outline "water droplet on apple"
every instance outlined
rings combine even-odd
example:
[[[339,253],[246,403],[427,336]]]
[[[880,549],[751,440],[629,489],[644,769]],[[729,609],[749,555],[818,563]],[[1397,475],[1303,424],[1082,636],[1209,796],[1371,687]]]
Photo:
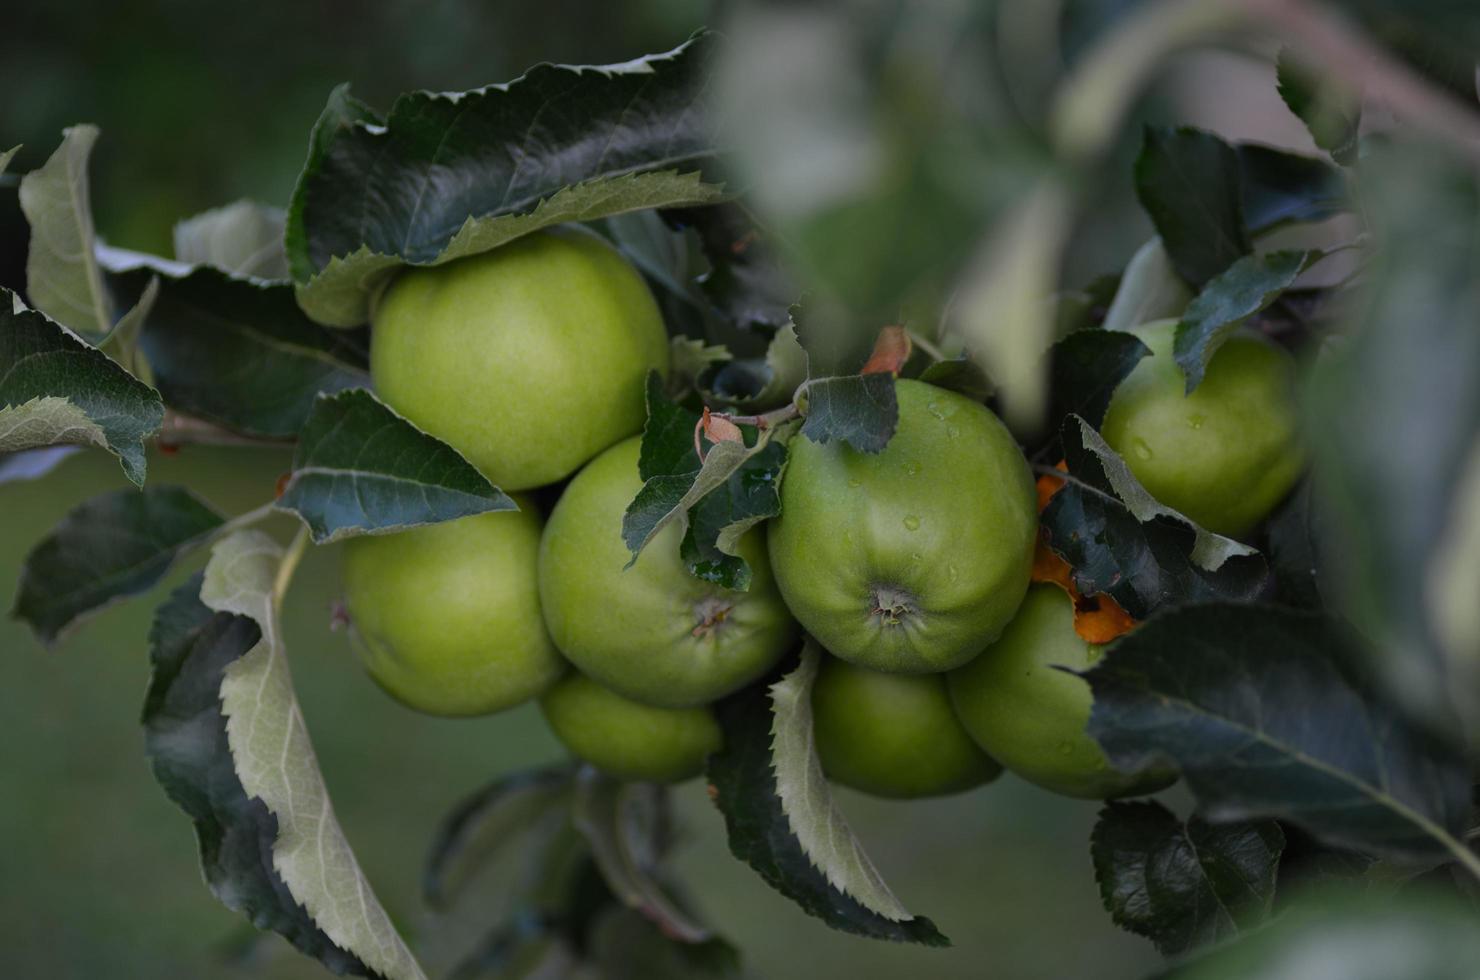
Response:
[[[1200,429],[1203,425],[1205,421],[1205,417],[1201,414],[1196,413],[1189,416],[1187,420],[1188,426],[1195,430]]]
[[[903,524],[907,530],[914,531],[920,527],[921,521],[916,515],[908,515],[903,520]]]
[[[1133,442],[1132,446],[1134,454],[1140,459],[1145,460],[1149,460],[1153,458],[1153,452],[1150,446],[1142,439],[1136,438]]]
[[[917,475],[920,471],[921,468],[919,462],[912,461],[907,463],[905,467],[906,472],[910,475]]]
[[[937,402],[929,402],[927,405],[927,409],[931,415],[940,420],[944,420],[945,416]]]
[[[1060,754],[1067,756],[1073,753],[1073,745],[1068,741],[1061,741],[1058,745],[1058,750]]]
[[[960,432],[959,428],[953,425],[948,427],[947,431],[948,437],[955,438],[959,436]]]

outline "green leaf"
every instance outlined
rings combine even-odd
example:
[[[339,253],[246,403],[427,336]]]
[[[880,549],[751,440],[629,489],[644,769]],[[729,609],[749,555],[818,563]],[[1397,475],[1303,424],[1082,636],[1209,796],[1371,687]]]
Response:
[[[1275,580],[1277,601],[1297,608],[1320,609],[1326,606],[1325,594],[1330,588],[1321,531],[1322,524],[1317,495],[1311,483],[1307,481],[1300,485],[1270,518],[1268,526],[1268,553]]]
[[[648,416],[639,459],[639,473],[645,482],[624,514],[622,534],[635,561],[642,549],[665,527],[674,522],[685,528],[679,552],[693,576],[739,591],[748,590],[752,570],[737,554],[740,537],[760,521],[779,513],[779,482],[787,457],[783,443],[789,433],[771,430],[758,434],[752,446],[741,442],[712,443],[703,437],[706,455],[701,463],[694,449],[694,435],[700,416],[667,399],[657,373],[650,373],[647,383]]]
[[[1458,714],[1472,725],[1480,718],[1480,661],[1473,648],[1442,646],[1434,617],[1436,591],[1445,588],[1436,559],[1456,532],[1455,518],[1464,506],[1465,473],[1480,438],[1480,259],[1480,184],[1468,160],[1436,145],[1376,147],[1362,162],[1362,199],[1376,245],[1367,279],[1341,324],[1343,343],[1318,360],[1307,387],[1308,441],[1314,451],[1318,509],[1334,562],[1333,598],[1364,633],[1377,638],[1372,666],[1420,723],[1434,724]]]
[[[240,200],[225,206],[207,211],[176,224],[173,234],[175,259],[194,265],[205,265],[239,276],[271,280],[288,279],[288,268],[284,240],[286,213],[281,209],[246,200]]]
[[[1333,78],[1320,76],[1298,60],[1289,47],[1281,48],[1277,62],[1277,80],[1279,93],[1287,106],[1305,124],[1317,146],[1330,153],[1337,163],[1348,166],[1356,163],[1361,117],[1361,103],[1359,98],[1343,87]]]
[[[688,511],[688,528],[680,543],[680,555],[694,576],[732,590],[747,591],[751,580],[751,569],[738,553],[740,539],[757,524],[780,513],[779,487],[788,456],[785,444],[778,437],[757,447],[725,481]]]
[[[653,814],[659,804],[653,799],[664,791],[654,784],[624,784],[603,775],[590,766],[583,766],[576,775],[573,821],[590,846],[593,857],[614,897],[658,926],[666,936],[684,943],[703,943],[715,937],[712,931],[678,906],[655,879],[657,854],[644,854],[649,850],[638,837],[653,834]]]
[[[1176,274],[1160,238],[1154,236],[1139,248],[1126,266],[1102,325],[1106,331],[1127,331],[1141,324],[1164,318],[1181,316],[1193,294],[1181,277]]]
[[[1404,861],[1429,861],[1450,857],[1469,821],[1469,771],[1460,755],[1404,723],[1391,707],[1361,685],[1351,669],[1357,638],[1331,617],[1240,603],[1210,603],[1165,611],[1120,640],[1085,677],[1093,689],[1094,705],[1088,729],[1116,768],[1130,770],[1152,761],[1170,760],[1178,767],[1206,817],[1215,822],[1270,817],[1298,824],[1324,840]]]
[[[715,705],[724,734],[724,747],[707,761],[707,775],[715,801],[725,819],[731,853],[757,871],[769,885],[832,928],[871,938],[943,947],[950,943],[924,916],[896,920],[877,913],[834,886],[806,853],[782,804],[773,763],[773,718],[771,694],[765,685],[757,684]]]
[[[93,125],[81,125],[64,130],[62,144],[44,165],[22,177],[19,193],[20,205],[31,227],[30,249],[27,262],[27,294],[32,304],[54,320],[88,338],[100,338],[112,328],[117,314],[93,251],[95,239],[88,176],[88,161],[100,131]]]
[[[518,509],[516,504],[451,447],[420,430],[379,401],[369,390],[355,389],[318,397],[299,437],[290,477],[277,505],[298,515],[310,529],[317,544],[361,533],[383,533],[493,511]]]
[[[21,147],[19,145],[0,153],[0,175],[3,175],[8,167],[10,161]]]
[[[1250,255],[1239,259],[1208,282],[1188,306],[1176,329],[1173,356],[1186,375],[1186,393],[1191,394],[1201,382],[1207,367],[1224,342],[1250,317],[1266,308],[1278,298],[1321,253],[1296,250],[1283,250],[1260,255]]]
[[[140,490],[124,489],[101,494],[72,509],[52,531],[29,552],[24,563],[12,615],[28,623],[44,643],[51,644],[81,618],[153,587],[181,555],[205,542],[223,522],[223,515],[184,487],[151,485]]]
[[[1269,926],[1187,962],[1168,974],[1166,980],[1289,980],[1320,977],[1347,980],[1465,980],[1480,957],[1480,934],[1475,929],[1474,910],[1461,902],[1429,894],[1411,896],[1357,895],[1329,889],[1309,896]]]
[[[667,214],[680,224],[694,227],[710,269],[699,278],[700,288],[713,306],[728,322],[743,330],[782,330],[791,323],[790,309],[799,299],[800,291],[772,248],[768,233],[760,227],[748,209],[739,204],[726,203],[707,207],[677,209]]]
[[[1251,234],[1262,235],[1288,223],[1319,221],[1352,208],[1346,177],[1340,170],[1323,160],[1253,143],[1243,143],[1236,146],[1241,180],[1244,222]]]
[[[807,378],[808,358],[797,337],[795,326],[789,321],[770,339],[764,359],[745,359],[732,361],[709,376],[704,394],[715,402],[730,404],[745,412],[760,412],[780,407],[791,402],[797,389]]]
[[[1157,802],[1111,802],[1101,812],[1092,835],[1091,850],[1103,903],[1118,926],[1151,939],[1165,956],[1177,956],[1196,948],[1233,937],[1261,923],[1270,913],[1283,844],[1281,829],[1274,821],[1212,825],[1195,815],[1184,824]]]
[[[870,911],[894,923],[913,918],[888,887],[835,803],[816,751],[811,700],[820,660],[819,648],[810,641],[804,646],[799,665],[769,688],[773,709],[773,764],[776,780],[776,793],[792,833],[809,860],[819,869],[830,885]]]
[[[274,599],[274,586],[283,550],[264,533],[248,529],[232,534],[214,546],[200,589],[200,601],[215,612],[249,617],[261,632],[262,640],[223,668],[219,696],[233,768],[246,795],[263,803],[278,825],[270,862],[290,893],[331,941],[388,980],[422,980],[426,977],[371,890],[336,819],[292,685]]]
[[[1232,147],[1214,134],[1187,127],[1172,128],[1148,126],[1135,168],[1136,191],[1143,207],[1151,219],[1178,275],[1195,286],[1205,283],[1252,249],[1245,228],[1239,158]]]
[[[138,486],[143,484],[146,468],[144,442],[158,430],[165,412],[158,393],[130,375],[107,356],[39,312],[25,309],[14,294],[0,287],[0,453],[61,444],[102,446],[118,456],[127,477]]]
[[[219,693],[227,669],[261,642],[260,626],[247,616],[211,612],[199,599],[202,575],[197,573],[157,611],[150,637],[152,676],[144,708],[145,746],[155,777],[170,797],[193,820],[206,884],[221,903],[245,916],[257,927],[284,935],[300,952],[319,960],[334,973],[370,974],[370,968],[356,956],[338,947],[292,894],[282,876],[274,869],[273,848],[279,823],[263,801],[250,796],[235,772]]]
[[[883,451],[894,432],[898,421],[898,408],[892,374],[881,373],[816,379],[806,384],[804,419],[801,435],[821,445],[835,439],[845,442],[859,452],[876,453]]]
[[[1115,389],[1151,351],[1135,335],[1117,330],[1080,330],[1058,341],[1050,351],[1050,409],[1048,418],[1051,425],[1059,427],[1069,415],[1078,415],[1095,428],[1102,422]]]
[[[1085,420],[1071,415],[1061,428],[1060,439],[1071,479],[1052,498],[1040,518],[1050,546],[1071,565],[1075,585],[1082,595],[1109,594],[1136,619],[1144,618],[1160,606],[1213,599],[1253,600],[1265,590],[1268,576],[1264,560],[1255,549],[1199,528],[1191,520],[1153,499],[1132,475],[1127,465]]]
[[[158,276],[159,293],[141,332],[140,344],[152,370],[155,383],[168,406],[241,433],[271,439],[289,439],[298,435],[320,394],[370,386],[366,348],[369,339],[362,334],[327,329],[308,319],[296,305],[292,286],[239,279],[215,268],[201,267],[180,278]],[[138,290],[153,278],[149,270],[117,276],[121,292]]]
[[[592,220],[635,210],[709,204],[725,198],[721,188],[709,179],[716,162],[704,111],[707,62],[714,40],[703,34],[672,52],[604,68],[540,65],[511,83],[456,94],[410,93],[398,99],[383,123],[338,89],[318,126],[288,214],[287,247],[302,306],[314,320],[351,327],[368,319],[370,298],[405,264],[434,265],[492,249],[519,236],[556,223]]]
[[[521,771],[495,780],[460,802],[443,818],[435,834],[423,871],[422,890],[428,904],[437,909],[445,909],[458,897],[472,875],[494,852],[519,840],[519,833],[567,804],[573,773],[567,766]]]

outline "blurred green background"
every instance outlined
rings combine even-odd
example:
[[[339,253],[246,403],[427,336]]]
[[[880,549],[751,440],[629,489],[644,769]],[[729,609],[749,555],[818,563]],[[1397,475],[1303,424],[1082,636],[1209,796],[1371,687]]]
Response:
[[[384,109],[405,88],[458,89],[509,79],[537,60],[605,63],[671,47],[717,15],[704,0],[483,4],[460,0],[209,5],[183,0],[8,0],[0,20],[0,146],[27,144],[12,169],[35,167],[53,150],[64,126],[88,120],[104,131],[93,164],[93,206],[102,235],[119,246],[168,253],[174,221],[241,196],[283,204],[303,158],[310,128],[332,86],[347,80],[359,96]],[[0,623],[0,908],[0,976],[57,978],[318,977],[324,972],[271,937],[259,943],[238,917],[215,903],[200,878],[189,821],[165,798],[147,770],[137,718],[148,677],[146,638],[153,606],[200,558],[150,596],[102,613],[48,652],[14,621]],[[764,977],[1138,977],[1159,962],[1149,943],[1116,930],[1100,907],[1087,849],[1095,805],[1058,799],[1007,776],[991,788],[943,801],[894,805],[844,793],[843,806],[904,903],[931,916],[958,945],[946,952],[875,943],[833,932],[803,915],[727,854],[721,822],[696,781],[676,794],[688,829],[677,867],[705,912],[743,949],[753,974]],[[327,628],[338,583],[333,549],[306,560],[284,614],[297,688],[341,822],[382,899],[415,939],[428,925],[416,895],[425,848],[439,816],[456,801],[499,773],[555,759],[561,753],[531,708],[475,722],[419,717],[384,696],[355,664],[345,636]],[[112,457],[84,452],[42,482],[0,484],[0,593],[13,594],[22,556],[72,505],[125,482]],[[288,458],[277,451],[191,449],[151,459],[151,480],[188,483],[227,511],[243,511],[267,499]],[[1080,263],[1095,273],[1146,234],[1119,166],[1102,225]]]

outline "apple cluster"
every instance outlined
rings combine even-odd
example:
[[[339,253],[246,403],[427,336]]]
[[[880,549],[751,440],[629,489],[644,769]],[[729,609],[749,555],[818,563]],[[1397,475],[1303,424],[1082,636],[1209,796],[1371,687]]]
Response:
[[[813,689],[815,745],[824,770],[833,781],[882,797],[913,798],[959,792],[995,779],[1005,768],[1047,789],[1075,797],[1108,798],[1150,791],[1171,781],[1167,771],[1115,772],[1085,730],[1092,695],[1080,676],[1101,651],[1076,633],[1074,599],[1058,584],[1031,581],[1039,535],[1035,485],[1023,454],[1004,424],[979,401],[915,380],[896,380],[899,425],[884,451],[867,455],[842,442],[792,438],[778,517],[744,533],[736,549],[753,572],[747,591],[733,591],[691,575],[679,554],[681,529],[669,524],[633,561],[621,534],[624,511],[638,492],[645,377],[669,371],[669,343],[662,316],[641,275],[596,234],[574,227],[536,232],[486,254],[404,273],[381,295],[373,316],[371,372],[381,399],[416,425],[447,442],[514,498],[520,507],[346,543],[345,594],[357,648],[371,676],[391,695],[417,710],[448,716],[486,715],[537,698],[551,729],[572,754],[621,779],[673,782],[696,776],[724,737],[711,705],[768,674],[808,634],[827,651]],[[1136,328],[1152,352],[1115,391],[1101,432],[1151,494],[1212,531],[1244,536],[1288,493],[1304,466],[1294,422],[1294,367],[1287,353],[1253,334],[1226,340],[1191,396],[1172,354],[1175,320]],[[530,490],[564,484],[559,493],[545,517]]]

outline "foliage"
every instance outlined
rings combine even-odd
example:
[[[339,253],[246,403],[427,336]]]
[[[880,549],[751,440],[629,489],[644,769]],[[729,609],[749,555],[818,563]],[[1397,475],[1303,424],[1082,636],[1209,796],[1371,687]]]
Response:
[[[25,290],[0,292],[0,477],[38,478],[74,447],[106,448],[135,486],[81,503],[27,555],[13,612],[50,645],[90,613],[150,589],[189,552],[210,546],[207,566],[156,613],[143,727],[156,779],[194,824],[207,885],[222,902],[335,971],[394,978],[426,975],[339,828],[294,691],[277,611],[305,547],[520,506],[443,441],[400,416],[372,391],[367,355],[376,298],[402,268],[456,261],[555,223],[583,222],[613,242],[651,284],[672,334],[672,374],[648,376],[638,491],[620,528],[632,561],[671,525],[692,576],[743,592],[753,578],[736,542],[779,512],[789,446],[800,438],[878,454],[895,433],[898,376],[956,390],[1006,416],[1042,478],[1041,560],[1065,563],[1078,604],[1117,606],[1138,623],[1082,675],[1095,695],[1088,731],[1117,769],[1170,764],[1192,792],[1192,813],[1145,801],[1108,804],[1089,845],[1101,895],[1114,921],[1178,958],[1173,976],[1271,976],[1300,951],[1358,975],[1341,930],[1457,943],[1458,907],[1421,922],[1408,879],[1480,874],[1471,801],[1480,687],[1465,550],[1476,539],[1480,412],[1474,148],[1480,113],[1442,62],[1424,63],[1422,18],[1337,22],[1311,4],[1070,3],[1052,24],[1009,6],[879,3],[845,16],[816,6],[740,4],[722,36],[703,31],[673,51],[606,66],[537,65],[515,81],[456,93],[409,92],[382,114],[340,87],[330,93],[286,208],[239,202],[178,224],[173,258],[109,249],[94,229],[89,168],[96,127],[69,128],[54,155],[12,183],[28,226]],[[587,767],[555,767],[500,779],[455,808],[434,843],[425,876],[428,903],[450,915],[490,861],[526,864],[453,974],[735,975],[738,955],[702,917],[665,861],[674,838],[664,789],[622,784]],[[1150,351],[1125,329],[1151,318],[1176,318],[1175,356],[1191,390],[1234,331],[1258,331],[1311,363],[1301,405],[1315,463],[1307,481],[1245,541],[1213,534],[1153,497],[1097,431],[1113,391]],[[714,705],[725,739],[705,771],[733,853],[804,912],[853,935],[935,947],[949,941],[895,896],[833,795],[812,743],[811,690],[822,651],[809,640],[779,671]],[[1188,126],[1131,123],[1141,85],[1180,46],[1290,35],[1268,76],[1322,155],[1301,154]],[[258,509],[229,517],[184,487],[146,484],[145,448],[195,439],[232,445],[294,444],[292,467]],[[1079,230],[1093,227],[1093,181],[1128,150],[1136,159],[1117,179],[1155,231],[1117,249],[1117,273],[1076,289]],[[1282,895],[1313,877],[1404,891],[1390,913],[1357,903],[1312,914]],[[253,525],[278,512],[302,523],[287,549]],[[1384,96],[1410,129],[1364,109]],[[1476,37],[1471,20],[1444,18],[1456,37]],[[1332,58],[1338,40],[1365,57]]]

